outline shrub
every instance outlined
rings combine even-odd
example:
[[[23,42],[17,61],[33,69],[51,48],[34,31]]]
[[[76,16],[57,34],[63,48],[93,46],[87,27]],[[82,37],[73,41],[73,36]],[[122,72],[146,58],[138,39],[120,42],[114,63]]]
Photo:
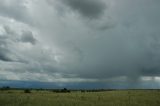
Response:
[[[66,88],[62,88],[64,89],[57,89],[51,90],[52,92],[61,93],[70,93],[71,91]]]
[[[25,88],[24,93],[31,93],[31,90],[30,89],[26,89]]]
[[[3,90],[10,90],[10,87],[8,86],[4,86],[0,89]]]
[[[65,88],[60,91],[63,93],[71,93],[69,92],[71,91],[66,88]]]

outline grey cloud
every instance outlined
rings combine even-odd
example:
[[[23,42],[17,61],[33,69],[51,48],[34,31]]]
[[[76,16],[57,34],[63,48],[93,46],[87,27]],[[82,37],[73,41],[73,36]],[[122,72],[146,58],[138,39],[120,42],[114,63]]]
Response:
[[[3,38],[10,39],[14,41],[15,43],[16,41],[19,42],[17,41],[25,43],[30,43],[34,45],[34,43],[35,45],[37,41],[32,32],[27,30],[19,31],[23,34],[19,35],[18,34],[18,33],[11,29],[9,26],[5,25],[3,27],[7,35],[3,36]]]
[[[0,15],[3,16],[8,17],[12,19],[16,19],[15,20],[29,24],[31,24],[31,20],[29,20],[29,15],[27,14],[29,14],[24,4],[25,4],[25,1],[23,0],[6,0],[4,1],[0,1]]]
[[[82,16],[93,19],[96,18],[101,17],[99,16],[103,15],[104,12],[106,8],[105,2],[104,2],[101,0],[61,0],[64,4],[68,5],[73,11],[75,11],[79,12]]]
[[[22,33],[20,41],[26,43],[30,43],[34,45],[35,43],[36,45],[36,40],[33,35],[32,32],[28,31],[23,31],[23,33]]]
[[[4,25],[3,27],[6,33],[12,35],[16,34],[15,33],[8,25]],[[8,36],[7,34],[6,36]]]
[[[58,47],[62,49],[65,53],[66,57],[71,54],[75,59],[75,51],[70,49],[70,47],[66,47],[66,43],[60,46],[58,41],[63,42],[68,40],[73,42],[73,44],[80,48],[82,55],[83,53],[83,58],[81,62],[75,63],[77,62],[70,62],[70,58],[65,58],[67,59],[66,66],[68,65],[66,71],[73,73],[82,78],[92,78],[103,79],[112,77],[115,78],[121,76],[125,76],[138,83],[137,79],[148,74],[149,75],[158,75],[157,71],[152,70],[153,68],[160,69],[156,64],[158,64],[160,59],[159,50],[159,40],[153,40],[155,33],[159,34],[160,33],[158,28],[159,24],[157,24],[159,22],[155,17],[160,16],[157,8],[159,8],[155,2],[147,0],[137,1],[139,0],[131,1],[126,0],[118,1],[109,0],[115,4],[110,6],[107,10],[109,14],[105,13],[104,18],[102,17],[98,19],[83,21],[90,25],[91,29],[85,26],[87,24],[82,24],[82,21],[79,21],[79,17],[75,17],[72,13],[68,13],[67,15],[60,18],[59,20],[63,19],[63,22],[58,24],[62,25],[60,30],[54,30],[53,33],[56,33],[55,37],[53,36],[47,36],[51,39],[56,39],[52,41],[57,43]],[[68,6],[74,11],[76,11],[84,17],[90,18],[95,16],[86,12],[82,5],[78,5],[79,2],[87,3],[85,5],[93,1],[86,1],[80,0],[82,1],[70,0],[62,0],[63,3]],[[116,27],[112,20],[112,16],[116,22]],[[108,21],[108,15],[111,16],[111,20]],[[68,66],[78,66],[72,69]],[[66,52],[67,50],[72,51],[67,54]],[[153,18],[156,19],[154,23],[152,17]],[[156,27],[154,24],[157,20]],[[92,29],[100,29],[98,31]],[[156,12],[158,14],[151,14]],[[105,30],[109,28],[111,30]],[[156,39],[159,39],[158,35]],[[62,68],[64,65],[62,63]],[[151,69],[151,71],[146,70]],[[65,24],[65,28],[63,27]],[[49,34],[53,32],[51,31]]]
[[[4,62],[0,62],[2,70],[7,70],[3,73],[10,73],[22,80],[35,80],[54,81],[60,80],[65,82],[65,80],[70,81],[77,78],[81,81],[98,81],[104,83],[115,83],[120,80],[129,86],[136,85],[138,86],[145,82],[142,77],[160,77],[159,67],[160,59],[160,38],[159,36],[160,32],[159,28],[160,26],[158,17],[160,17],[159,10],[159,2],[156,0],[151,1],[147,0],[123,0],[119,1],[115,0],[60,0],[62,1],[52,0],[49,5],[43,1],[36,3],[30,7],[33,14],[37,14],[29,20],[36,20],[37,24],[34,26],[28,25],[27,29],[24,24],[19,27],[14,27],[19,25],[19,22],[9,23],[12,27],[4,27],[7,36],[0,36],[0,55],[1,61],[17,61],[23,60],[27,61],[26,63]],[[60,5],[64,9],[63,12],[54,5]],[[107,7],[107,1],[111,1],[111,5]],[[2,17],[7,20],[6,15],[3,13]],[[15,14],[20,11],[21,10],[15,10]],[[15,17],[13,14],[9,13],[11,17]],[[56,12],[62,12],[61,16]],[[2,6],[5,12],[7,10]],[[27,77],[32,74],[31,78]],[[19,17],[17,20],[21,20]],[[150,81],[154,83],[154,80]],[[28,45],[29,43],[33,45]]]
[[[60,19],[66,18],[68,17],[73,18],[72,16],[74,16],[74,20],[78,22],[80,22],[84,24],[89,28],[93,30],[104,30],[113,29],[117,24],[112,16],[110,9],[110,5],[111,5],[109,1],[101,0],[67,0],[61,0],[57,2],[58,1],[47,0],[47,4],[48,2],[49,6],[52,6],[56,12],[56,16],[57,14]],[[66,20],[65,22],[67,22]]]
[[[20,62],[21,61],[22,62],[20,58],[16,56],[17,55],[13,53],[12,50],[11,51],[7,44],[5,47],[2,42],[0,45],[0,60],[6,62]]]
[[[159,72],[160,67],[153,67],[151,68],[145,68],[140,71],[141,74],[145,76],[160,76],[160,70]]]
[[[7,51],[6,53],[1,47],[0,50],[1,51],[0,54],[0,60],[2,61],[11,62],[13,60],[11,59],[6,55]]]
[[[8,40],[7,42],[8,38],[6,35],[0,35],[0,60],[3,61],[9,62],[10,60],[10,62],[13,61],[9,56],[10,51],[8,47]]]
[[[17,47],[19,42],[19,37],[18,32],[15,32],[11,27],[7,25],[3,25],[2,27],[4,30],[6,32],[0,35],[0,60],[6,62],[17,62],[24,63],[27,61],[23,58],[22,58],[20,54],[16,52],[18,52],[17,49],[18,51]],[[32,43],[36,43],[35,42],[31,40],[30,42]],[[23,35],[26,36],[32,36],[30,35]],[[29,42],[28,40],[27,42]]]

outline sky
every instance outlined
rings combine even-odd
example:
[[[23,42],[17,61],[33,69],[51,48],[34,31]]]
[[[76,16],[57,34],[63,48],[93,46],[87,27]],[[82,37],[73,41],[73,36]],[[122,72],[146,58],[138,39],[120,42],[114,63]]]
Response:
[[[41,87],[46,85],[43,83],[50,84],[46,87],[52,86],[61,87],[69,85],[83,88],[102,88],[100,87],[108,88],[160,88],[160,11],[160,0],[0,0],[0,85],[11,85],[14,81],[18,86],[20,85],[26,87],[27,82],[33,86],[41,83]]]

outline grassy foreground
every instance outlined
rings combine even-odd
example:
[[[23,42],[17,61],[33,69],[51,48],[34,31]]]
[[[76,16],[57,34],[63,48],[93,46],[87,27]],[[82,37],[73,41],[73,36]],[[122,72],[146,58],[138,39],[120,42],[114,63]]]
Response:
[[[115,91],[95,92],[86,92],[84,93],[80,92],[62,93],[57,93],[46,91],[32,91],[32,93],[24,93],[23,91],[17,90],[11,90],[7,91],[0,91],[0,106],[160,106],[160,91],[156,90],[137,90]]]

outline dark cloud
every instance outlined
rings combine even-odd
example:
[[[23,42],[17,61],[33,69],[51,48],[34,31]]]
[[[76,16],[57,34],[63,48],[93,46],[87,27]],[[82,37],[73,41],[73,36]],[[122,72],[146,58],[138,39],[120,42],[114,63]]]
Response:
[[[36,40],[33,35],[32,32],[28,31],[23,31],[23,33],[22,33],[20,41],[26,43],[30,43],[34,45],[35,43],[36,45]]]
[[[17,34],[20,32],[15,32],[11,27],[7,25],[3,25],[2,28],[3,30],[4,28],[4,34],[3,32],[0,36],[0,60],[6,62],[18,62],[22,63],[26,62],[24,58],[20,57],[22,56],[18,54],[16,50],[17,50],[18,43],[21,42],[26,42],[24,43],[28,42],[32,44],[35,44],[35,39],[34,39],[32,34],[31,32],[23,31],[23,32],[22,36],[25,36],[24,38],[22,37],[23,39],[20,39],[19,36],[21,35]],[[27,36],[29,36],[29,37],[25,37]]]
[[[104,12],[106,8],[106,6],[105,2],[104,2],[101,0],[61,0],[64,4],[68,5],[73,11],[76,11],[82,15],[82,16],[93,19],[96,18],[100,17]]]
[[[6,45],[4,44],[8,42],[6,42],[2,43],[0,39],[0,60],[6,62],[18,62],[19,61],[17,56],[13,53],[12,52],[8,46],[9,45]]]
[[[8,53],[10,53],[10,50],[8,50],[8,41],[7,43],[8,37],[7,36],[2,34],[1,36],[0,34],[0,60],[3,61],[9,62],[10,61],[14,61],[9,57]]]
[[[145,68],[140,71],[141,74],[145,76],[160,76],[160,70],[159,72],[160,68],[158,65],[157,67]]]
[[[7,51],[5,53],[5,49],[4,51],[1,47],[0,50],[0,60],[2,61],[11,62],[13,60],[11,59],[6,55]]]

